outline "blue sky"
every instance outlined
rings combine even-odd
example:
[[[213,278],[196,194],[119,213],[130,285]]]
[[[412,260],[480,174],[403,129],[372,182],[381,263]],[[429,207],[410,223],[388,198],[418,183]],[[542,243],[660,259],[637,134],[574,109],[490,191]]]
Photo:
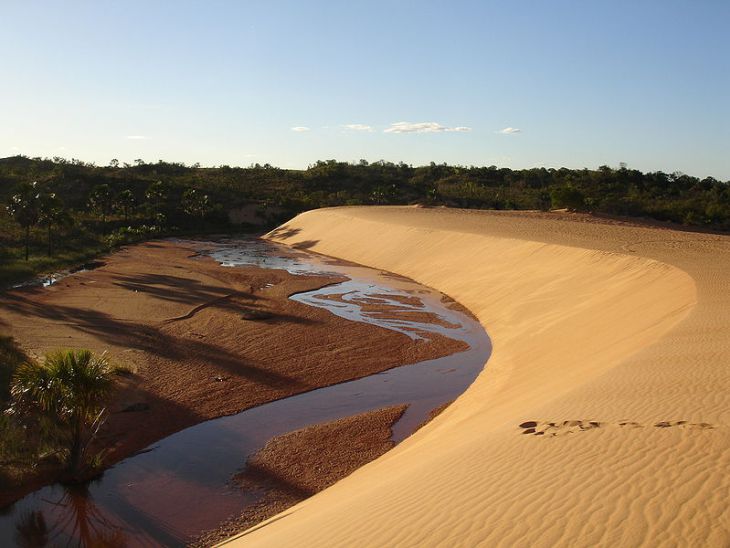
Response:
[[[626,162],[630,167],[730,179],[730,43],[727,36],[730,1],[687,0],[467,2],[451,1],[154,1],[58,1],[0,0],[0,105],[0,156],[16,155],[73,157],[105,164],[112,158],[200,162],[204,165],[269,163],[283,167],[305,167],[318,159],[403,161],[417,165],[432,162],[521,168],[535,166],[589,168]]]

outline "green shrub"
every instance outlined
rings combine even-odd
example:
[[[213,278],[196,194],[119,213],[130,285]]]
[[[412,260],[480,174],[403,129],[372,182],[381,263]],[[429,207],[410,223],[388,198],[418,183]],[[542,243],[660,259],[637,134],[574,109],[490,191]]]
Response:
[[[586,199],[582,192],[572,186],[568,185],[560,188],[553,189],[551,193],[551,199],[553,208],[566,208],[572,211],[583,211],[586,207]]]

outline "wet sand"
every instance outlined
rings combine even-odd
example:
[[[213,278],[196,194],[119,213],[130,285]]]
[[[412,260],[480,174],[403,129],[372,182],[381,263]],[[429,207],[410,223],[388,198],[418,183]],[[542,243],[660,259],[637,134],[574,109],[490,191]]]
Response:
[[[222,268],[213,260],[196,252],[206,244],[161,241],[131,246],[104,258],[104,267],[67,277],[51,287],[15,289],[0,296],[0,331],[14,336],[28,353],[36,357],[58,347],[87,347],[99,352],[107,351],[113,363],[130,368],[134,373],[120,379],[120,389],[110,409],[110,416],[99,436],[98,447],[108,448],[105,463],[110,465],[172,433],[205,420],[234,413],[273,400],[371,374],[400,365],[447,355],[463,348],[463,344],[435,334],[430,341],[413,341],[404,335],[366,324],[348,321],[327,312],[292,301],[288,296],[338,281],[331,276],[294,276],[282,271],[255,268]],[[1,490],[0,506],[6,505],[49,479],[46,475]]]
[[[295,431],[272,439],[245,463],[243,471],[235,476],[234,481],[242,490],[260,490],[266,493],[261,501],[245,509],[239,517],[225,522],[217,529],[201,536],[191,545],[202,547],[211,545],[241,531],[245,530],[332,485],[349,474],[387,452],[395,445],[391,438],[393,425],[402,415],[407,406],[395,406],[361,414]]]

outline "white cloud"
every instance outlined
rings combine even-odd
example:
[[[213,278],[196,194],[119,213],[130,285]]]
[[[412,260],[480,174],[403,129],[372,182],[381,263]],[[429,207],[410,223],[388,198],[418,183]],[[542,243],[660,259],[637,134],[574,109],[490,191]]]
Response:
[[[523,132],[522,131],[521,129],[511,127],[507,127],[500,130],[497,133],[509,135],[519,133]]]
[[[19,151],[20,149],[20,148],[16,146],[12,146],[11,145],[10,150],[15,151]]]
[[[467,132],[471,131],[471,128],[463,126],[453,127],[447,127],[435,122],[422,122],[418,123],[404,122],[398,122],[396,123],[392,123],[390,127],[384,130],[385,133],[429,133],[452,132]]]
[[[343,127],[347,129],[355,131],[372,132],[375,130],[372,126],[363,124],[347,124],[343,126]]]
[[[309,127],[301,126],[291,127],[291,131],[298,132],[306,132],[310,131],[310,128]]]
[[[150,139],[150,137],[142,135],[130,135],[125,137],[127,138],[125,139],[132,140],[146,140]]]

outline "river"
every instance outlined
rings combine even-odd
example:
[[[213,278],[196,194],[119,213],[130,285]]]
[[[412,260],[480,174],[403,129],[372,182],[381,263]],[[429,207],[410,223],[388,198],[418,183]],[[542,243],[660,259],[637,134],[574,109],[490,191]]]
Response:
[[[289,297],[307,305],[319,307],[352,321],[365,322],[403,334],[416,344],[435,333],[468,343],[469,349],[441,358],[398,367],[375,375],[319,389],[261,405],[239,413],[201,423],[167,437],[110,468],[99,477],[85,485],[71,487],[57,484],[37,490],[0,513],[0,546],[99,546],[184,545],[190,538],[221,523],[261,497],[261,492],[246,492],[231,482],[232,476],[242,468],[247,459],[273,437],[314,424],[330,421],[391,405],[409,404],[406,412],[393,427],[393,441],[400,442],[428,417],[429,411],[461,395],[481,371],[491,352],[489,338],[479,323],[438,292],[403,277],[260,240],[239,239],[207,244],[205,252],[226,268],[253,266],[286,270],[295,275],[345,275],[348,280]]]

